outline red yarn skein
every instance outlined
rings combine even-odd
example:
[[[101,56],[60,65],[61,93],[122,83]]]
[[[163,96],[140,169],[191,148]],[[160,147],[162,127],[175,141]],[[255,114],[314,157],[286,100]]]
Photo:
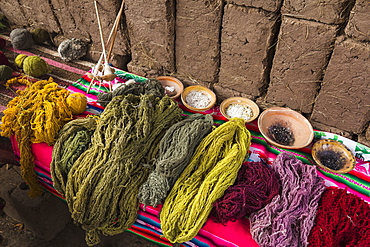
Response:
[[[0,65],[9,65],[9,62],[7,58],[3,52],[1,50],[0,53]]]
[[[235,221],[238,219],[248,216],[252,213],[260,209],[270,202],[274,196],[275,196],[279,193],[280,187],[279,181],[272,169],[262,163],[256,162],[246,162],[240,169],[235,183],[226,190],[223,197],[219,198],[214,204],[214,207],[211,213],[211,216],[214,221],[225,224],[229,221]]]
[[[316,214],[315,224],[311,231],[308,239],[309,247],[322,247],[320,246],[331,247],[343,246],[350,247],[366,247],[370,246],[370,205],[355,195],[349,193],[345,190],[334,187],[328,187],[322,195],[319,207]]]
[[[0,37],[0,49],[3,49],[6,45],[6,40]]]

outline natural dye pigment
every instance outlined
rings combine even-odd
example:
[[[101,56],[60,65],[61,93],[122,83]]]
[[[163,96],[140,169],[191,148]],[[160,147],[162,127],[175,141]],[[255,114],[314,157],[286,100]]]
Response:
[[[268,127],[268,133],[270,137],[271,138],[278,143],[282,145],[291,146],[294,142],[294,136],[290,129],[291,128],[284,127],[282,124],[278,123]]]
[[[323,165],[333,170],[339,170],[343,168],[345,164],[345,158],[340,154],[342,153],[331,150],[321,150],[317,152],[317,156],[321,163]]]

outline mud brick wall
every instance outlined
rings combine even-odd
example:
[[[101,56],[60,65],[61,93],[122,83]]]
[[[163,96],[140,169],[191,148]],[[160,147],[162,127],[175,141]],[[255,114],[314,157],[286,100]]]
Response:
[[[201,1],[178,0],[176,3],[176,20],[175,25],[176,33],[175,50],[177,74],[178,78],[190,84],[203,84],[208,85],[212,82],[217,81],[219,65],[219,42],[221,21],[223,6],[221,0]]]
[[[267,85],[266,74],[269,70],[270,66],[268,62],[268,58],[273,45],[273,38],[277,28],[277,15],[273,13],[265,11],[261,9],[239,6],[231,4],[226,4],[224,11],[221,39],[221,60],[219,76],[219,81],[215,85],[221,88],[226,88],[238,91],[247,95],[253,98],[260,96],[262,92]]]
[[[342,37],[337,40],[333,54],[325,74],[319,95],[318,94],[311,119],[314,122],[330,124],[340,129],[350,132],[359,134],[364,131],[370,119],[369,109],[370,103],[370,73],[370,46],[367,44],[362,44],[347,38]],[[347,121],[352,118],[355,121]]]
[[[304,114],[317,129],[334,132],[370,145],[370,97],[370,47],[370,2],[366,0],[266,0],[155,0],[151,1],[137,0],[126,0],[113,55],[122,59],[115,64],[132,72],[151,77],[162,75],[170,75],[180,78],[185,85],[198,84],[206,85],[216,92],[219,104],[226,97],[237,96],[247,97],[256,101],[262,110],[268,107],[277,106],[289,107]],[[87,58],[96,61],[101,53],[100,37],[92,0],[36,0],[32,1],[20,0],[14,1],[0,0],[0,9],[9,20],[13,27],[44,28],[58,37],[81,38],[89,40],[90,49]],[[109,34],[122,0],[98,0],[105,38]]]
[[[175,17],[175,9],[174,0],[154,0],[150,1],[142,0],[127,0],[126,3],[126,7],[125,12],[130,39],[132,60],[129,64],[129,69],[143,75],[150,76],[156,74],[173,73],[175,68],[174,52],[175,30],[174,31]]]
[[[337,30],[337,26],[324,24],[322,23],[309,21],[283,16],[282,22],[278,39],[276,51],[270,76],[271,79],[267,94],[266,101],[279,106],[285,106],[297,109],[304,113],[311,113],[323,74],[323,70],[327,64],[334,45]]]
[[[350,37],[357,40],[370,42],[370,30],[369,26],[370,18],[370,5],[368,0],[357,0],[354,7],[353,8],[350,13],[348,25],[346,26],[345,33]]]
[[[319,0],[321,1],[313,0],[284,0],[281,11],[281,14],[297,18],[316,21],[328,24],[340,24],[346,21],[348,17],[348,13],[354,4],[354,0]]]

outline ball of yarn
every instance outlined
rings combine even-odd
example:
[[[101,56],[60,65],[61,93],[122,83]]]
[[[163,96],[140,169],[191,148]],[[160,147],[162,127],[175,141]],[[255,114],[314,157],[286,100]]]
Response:
[[[0,38],[0,49],[3,49],[6,45],[6,40],[2,38]]]
[[[47,30],[40,28],[38,28],[31,31],[31,32],[33,40],[36,44],[40,44],[45,42],[49,40],[50,39],[49,32]]]
[[[86,55],[87,49],[87,43],[79,39],[75,39],[73,38],[65,40],[59,45],[58,50],[59,56],[63,59],[68,61],[71,60],[78,59]]]
[[[23,28],[19,28],[12,30],[9,37],[12,44],[15,49],[27,49],[31,48],[34,43],[32,36],[32,34],[27,30]]]
[[[6,56],[3,52],[0,51],[0,65],[9,65],[9,62]]]
[[[23,62],[23,69],[26,74],[30,76],[37,77],[44,75],[48,72],[48,66],[45,60],[38,56],[29,56],[25,58]]]
[[[83,113],[86,109],[87,105],[87,99],[85,95],[81,93],[73,93],[68,96],[66,100],[67,104],[71,110],[74,115]]]
[[[0,81],[4,81],[10,79],[12,75],[12,71],[13,71],[9,66],[5,65],[0,65]]]
[[[23,68],[23,64],[24,60],[29,56],[23,54],[19,54],[15,59],[14,62],[18,68]]]

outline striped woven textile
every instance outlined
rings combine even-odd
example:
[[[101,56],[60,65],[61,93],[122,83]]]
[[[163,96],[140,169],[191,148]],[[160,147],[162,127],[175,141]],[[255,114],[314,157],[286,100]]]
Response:
[[[318,168],[317,172],[320,177],[324,178],[327,186],[332,186],[343,188],[370,203],[370,170],[369,166],[370,158],[370,148],[342,136],[326,132],[314,130],[315,139],[333,139],[341,142],[349,148],[356,156],[356,166],[352,171],[346,174],[337,174]],[[253,240],[249,231],[249,220],[246,218],[234,222],[230,222],[225,225],[216,223],[209,219],[194,239],[181,245],[184,246],[258,246],[256,242]],[[282,149],[269,144],[259,132],[257,124],[257,120],[245,126],[250,130],[252,137],[252,143],[249,152],[248,159],[244,162],[263,162],[267,164],[271,164],[279,153],[284,152],[288,153],[296,157],[304,163],[308,165],[315,165],[311,155],[311,146],[306,147],[299,150]],[[160,227],[160,223],[158,215],[162,206],[160,205],[156,208],[148,206],[144,209],[142,204],[136,221],[128,231],[132,232],[158,244],[164,246],[173,246],[166,239],[161,237],[162,233]],[[36,172],[41,184],[46,190],[63,199],[54,189],[50,173],[50,167],[52,148],[44,143],[32,144],[32,148],[35,155]],[[84,114],[97,114],[104,109],[96,102],[97,94],[108,90],[106,85],[95,85],[88,95],[86,92],[91,80],[85,74],[67,89],[73,92],[83,92],[88,98],[88,108]],[[143,82],[147,79],[121,70],[116,70],[117,77],[113,83],[123,83],[132,78],[138,82]],[[212,114],[216,126],[228,121],[221,114],[218,106],[206,111],[202,114]],[[178,99],[179,108],[183,109],[183,115],[186,116],[200,112],[193,112],[182,105]],[[14,153],[19,156],[19,152],[15,140],[12,138]]]

